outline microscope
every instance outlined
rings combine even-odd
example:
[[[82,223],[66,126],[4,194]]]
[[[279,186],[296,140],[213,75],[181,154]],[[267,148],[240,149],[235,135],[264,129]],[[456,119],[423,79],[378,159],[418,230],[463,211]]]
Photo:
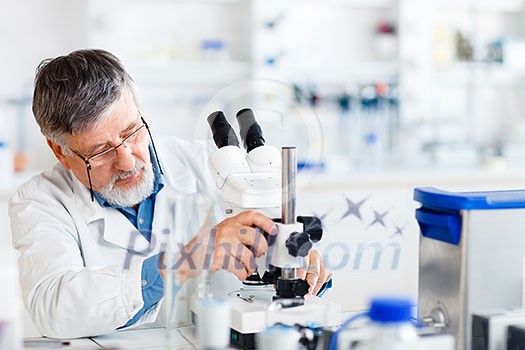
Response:
[[[300,308],[305,306],[305,296],[310,288],[307,282],[297,277],[297,269],[302,266],[303,258],[307,256],[314,243],[318,242],[322,236],[322,227],[320,219],[312,216],[295,216],[296,197],[295,193],[297,169],[296,147],[283,147],[281,153],[274,147],[266,145],[262,131],[251,108],[244,108],[236,114],[242,140],[246,153],[241,148],[235,132],[222,111],[213,112],[207,117],[217,149],[209,158],[208,165],[220,193],[221,199],[226,206],[225,213],[230,216],[249,209],[258,210],[273,218],[278,228],[276,236],[264,234],[269,246],[266,256],[265,271],[261,277],[258,269],[243,283],[247,287],[233,293],[232,314],[232,342],[245,348],[250,348],[253,344],[253,335],[265,329],[266,325],[266,310],[270,302],[281,299],[286,300],[288,306]],[[324,307],[330,315],[326,320],[329,325],[337,325],[340,321],[340,314],[336,304]],[[281,209],[281,216],[277,217],[279,209]]]
[[[226,214],[236,214],[244,210],[253,209],[260,210],[270,216],[281,206],[281,219],[275,219],[279,234],[275,236],[265,235],[269,246],[267,270],[262,277],[257,272],[245,282],[249,285],[259,285],[276,284],[276,297],[301,299],[308,291],[308,283],[296,277],[296,269],[302,265],[300,259],[308,254],[314,243],[318,242],[322,236],[322,227],[319,218],[308,216],[295,216],[295,184],[297,168],[296,151],[295,147],[283,147],[282,158],[276,148],[265,144],[262,131],[251,109],[246,108],[239,111],[236,116],[240,127],[240,135],[248,155],[244,155],[234,131],[222,111],[209,114],[208,121],[218,150],[209,157],[209,167],[221,192],[221,200],[227,204]]]

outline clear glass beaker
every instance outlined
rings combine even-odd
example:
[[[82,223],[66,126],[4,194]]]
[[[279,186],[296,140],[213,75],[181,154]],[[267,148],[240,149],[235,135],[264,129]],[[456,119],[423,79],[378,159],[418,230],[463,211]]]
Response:
[[[207,269],[207,257],[212,251],[208,251],[210,232],[213,222],[213,201],[209,196],[197,193],[174,193],[170,201],[170,221],[166,233],[166,246],[163,263],[165,267],[164,298],[163,302],[164,322],[166,329],[166,349],[177,348],[177,339],[181,339],[176,327],[191,324],[192,320],[191,309],[191,302],[192,296],[196,291],[197,284],[196,277]],[[201,287],[205,294],[206,286]]]

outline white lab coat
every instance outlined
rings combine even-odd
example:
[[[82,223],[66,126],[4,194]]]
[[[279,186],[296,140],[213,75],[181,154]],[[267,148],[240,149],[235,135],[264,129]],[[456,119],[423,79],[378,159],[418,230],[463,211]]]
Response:
[[[97,201],[92,203],[89,190],[59,164],[47,171],[35,176],[21,186],[11,200],[9,206],[13,244],[20,254],[18,263],[20,281],[24,302],[38,330],[45,336],[60,338],[71,338],[93,336],[110,332],[122,326],[142,308],[141,279],[142,262],[147,257],[158,253],[163,230],[169,227],[169,202],[174,192],[192,193],[197,192],[216,194],[206,164],[210,149],[208,143],[191,142],[173,138],[164,138],[156,142],[159,157],[164,174],[165,186],[156,197],[151,245],[117,209],[102,208]],[[152,322],[158,318],[160,303],[142,316],[136,325]]]

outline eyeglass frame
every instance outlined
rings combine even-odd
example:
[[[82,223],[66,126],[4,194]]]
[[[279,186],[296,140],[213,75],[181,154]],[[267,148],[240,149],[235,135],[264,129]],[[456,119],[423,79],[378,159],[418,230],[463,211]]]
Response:
[[[149,126],[139,111],[138,113],[143,124],[137,129],[129,135],[124,138],[120,144],[104,150],[88,157],[85,157],[78,152],[67,146],[67,148],[71,151],[85,163],[91,197],[91,201],[94,202],[94,192],[92,186],[92,182],[90,173],[92,166],[89,160],[102,155],[108,153],[112,151],[116,151],[119,147],[123,146],[127,148],[126,142],[134,136],[144,127],[145,127],[148,133],[156,160],[159,168],[160,173],[163,175],[163,171],[159,160],[157,152]],[[107,164],[107,163],[99,165],[101,166]]]

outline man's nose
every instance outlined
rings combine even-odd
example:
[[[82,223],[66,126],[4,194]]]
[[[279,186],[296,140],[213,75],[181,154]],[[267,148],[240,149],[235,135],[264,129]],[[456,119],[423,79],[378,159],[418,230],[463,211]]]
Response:
[[[115,167],[120,170],[127,171],[131,171],[135,166],[135,158],[132,151],[132,148],[125,144],[120,145],[122,146],[116,148],[115,153],[116,151],[115,160]]]

